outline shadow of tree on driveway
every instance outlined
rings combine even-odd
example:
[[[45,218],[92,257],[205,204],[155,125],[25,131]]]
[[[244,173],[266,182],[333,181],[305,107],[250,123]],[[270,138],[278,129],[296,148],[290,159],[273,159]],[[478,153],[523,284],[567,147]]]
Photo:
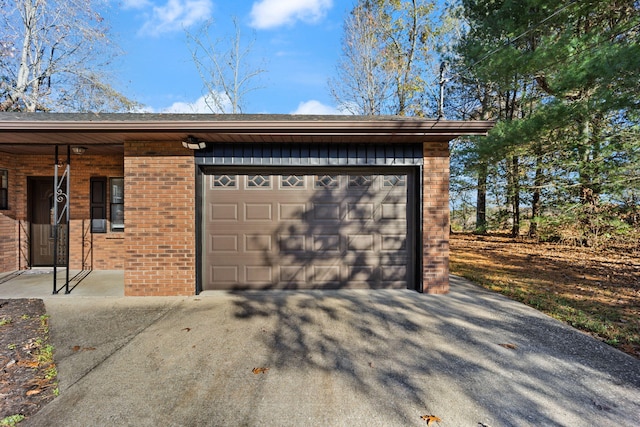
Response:
[[[640,411],[640,362],[531,309],[454,278],[451,294],[442,296],[423,295],[407,290],[353,290],[293,292],[242,292],[234,295],[235,318],[260,322],[261,327],[251,338],[263,349],[259,357],[271,371],[262,391],[257,394],[261,399],[273,392],[287,392],[287,377],[308,376],[305,390],[293,389],[291,405],[305,411],[320,403],[335,405],[335,410],[353,425],[388,425],[421,425],[420,415],[431,413],[441,417],[444,425],[580,425],[633,425]]]

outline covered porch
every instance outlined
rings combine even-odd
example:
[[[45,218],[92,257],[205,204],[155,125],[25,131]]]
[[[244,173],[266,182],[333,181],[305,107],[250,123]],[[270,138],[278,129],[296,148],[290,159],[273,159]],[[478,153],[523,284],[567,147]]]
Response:
[[[0,299],[25,298],[41,298],[64,297],[65,293],[64,288],[57,295],[53,295],[53,267],[35,267],[28,270],[21,270],[5,273],[0,273]],[[77,297],[124,297],[124,270],[96,270],[90,271],[70,270],[69,295]],[[59,280],[58,286],[64,287],[64,274]]]

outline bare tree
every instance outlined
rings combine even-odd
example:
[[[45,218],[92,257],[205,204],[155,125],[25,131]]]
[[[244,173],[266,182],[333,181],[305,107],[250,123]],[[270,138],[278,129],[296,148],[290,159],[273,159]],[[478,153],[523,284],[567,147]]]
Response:
[[[425,115],[428,104],[438,103],[433,87],[438,85],[437,68],[432,66],[432,56],[435,51],[436,37],[439,30],[432,18],[435,2],[428,0],[359,0],[345,22],[343,41],[343,56],[338,65],[338,77],[330,82],[330,92],[343,107],[361,114]],[[434,98],[431,103],[425,94],[430,90]]]
[[[254,85],[256,78],[267,70],[259,67],[252,67],[249,59],[253,51],[255,36],[245,44],[241,36],[240,26],[235,16],[233,20],[234,32],[233,36],[214,39],[211,35],[215,28],[213,19],[205,22],[196,34],[186,33],[190,50],[205,89],[205,103],[213,113],[243,113],[245,106],[247,94],[260,88]]]
[[[0,111],[120,111],[134,109],[136,105],[111,87],[106,70],[115,55],[115,48],[109,41],[104,20],[100,14],[100,8],[107,4],[100,0],[17,0],[9,2],[5,1],[0,2],[2,26],[0,30],[0,39],[2,46],[0,65],[1,88],[0,93]]]
[[[381,18],[377,9],[366,3],[360,3],[355,6],[343,24],[342,55],[337,65],[337,77],[329,80],[329,90],[341,109],[356,115],[382,115],[387,101],[392,95],[393,76],[384,61],[383,31],[379,27]]]

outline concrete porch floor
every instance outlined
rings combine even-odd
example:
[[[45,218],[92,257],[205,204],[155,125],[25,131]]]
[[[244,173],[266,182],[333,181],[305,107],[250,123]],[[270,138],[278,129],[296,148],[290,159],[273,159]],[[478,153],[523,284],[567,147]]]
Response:
[[[64,287],[66,275],[66,269],[59,268],[57,272],[57,286],[59,290],[58,294],[53,295],[53,268],[36,268],[28,270],[22,270],[9,273],[0,273],[0,298],[44,298],[87,297],[124,297],[124,271],[120,270],[83,271],[71,270],[69,275],[70,279],[69,286],[70,293],[66,295]]]

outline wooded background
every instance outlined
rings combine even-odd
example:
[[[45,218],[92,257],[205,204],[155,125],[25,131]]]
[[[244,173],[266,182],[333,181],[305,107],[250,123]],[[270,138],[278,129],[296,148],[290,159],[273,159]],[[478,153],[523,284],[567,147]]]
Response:
[[[449,3],[420,0],[357,0],[343,23],[342,54],[327,88],[344,113],[367,115],[396,115],[497,121],[488,137],[456,140],[451,147],[451,229],[485,233],[491,230],[507,231],[514,236],[527,235],[539,239],[594,246],[639,241],[640,222],[640,2],[636,0],[577,0],[561,2],[549,0],[460,0]],[[111,81],[118,81],[110,66],[118,51],[110,38],[102,10],[109,5],[106,0],[0,0],[0,111],[140,111],[140,105],[114,90]],[[213,112],[243,112],[244,96],[259,88],[254,79],[266,69],[247,67],[253,41],[242,38],[237,23],[234,35],[219,37],[214,26],[207,22],[200,32],[186,33],[185,50],[190,48]]]
[[[344,24],[343,61],[338,64],[338,77],[329,84],[336,100],[355,114],[396,114],[497,121],[488,138],[457,139],[452,145],[451,184],[452,229],[485,233],[490,230],[508,231],[513,237],[525,234],[543,240],[557,240],[574,244],[595,246],[619,242],[638,241],[640,222],[640,136],[639,121],[640,93],[640,3],[636,1],[577,1],[521,0],[513,1],[465,0],[444,6],[440,3],[422,1],[360,0]]]

